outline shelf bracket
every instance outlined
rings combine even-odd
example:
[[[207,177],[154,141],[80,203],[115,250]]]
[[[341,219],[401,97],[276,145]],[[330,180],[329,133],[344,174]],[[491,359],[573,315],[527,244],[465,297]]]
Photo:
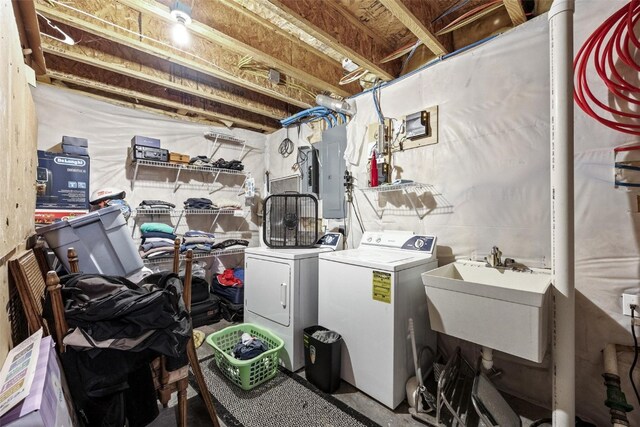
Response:
[[[363,195],[369,204],[372,208],[373,211],[378,218],[378,219],[382,219],[384,212],[384,208],[379,215],[378,210],[370,199],[366,192],[362,192]],[[373,199],[376,200],[378,199]]]
[[[176,232],[186,211],[186,209],[184,209],[180,211],[180,214],[177,221],[176,220],[176,224],[173,230],[173,233],[176,234]]]
[[[179,180],[180,175],[183,168],[181,165],[178,169],[178,170],[174,184],[173,192],[175,193],[177,190],[179,186],[178,182]]]

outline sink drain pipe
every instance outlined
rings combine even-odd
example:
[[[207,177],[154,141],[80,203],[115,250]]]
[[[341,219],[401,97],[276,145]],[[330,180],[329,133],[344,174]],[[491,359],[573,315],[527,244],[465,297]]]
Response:
[[[553,298],[553,363],[552,418],[554,427],[567,427],[575,425],[575,297],[574,262],[574,188],[573,107],[573,72],[572,68],[573,48],[573,22],[574,0],[555,0],[548,14],[550,46],[550,98],[551,102],[550,135],[551,203],[551,227]]]

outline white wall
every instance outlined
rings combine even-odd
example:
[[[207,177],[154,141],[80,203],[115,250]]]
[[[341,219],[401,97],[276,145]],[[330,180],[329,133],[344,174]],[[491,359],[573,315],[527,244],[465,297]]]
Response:
[[[533,266],[550,268],[549,120],[548,23],[545,14],[483,45],[415,74],[382,90],[382,109],[385,116],[396,117],[434,105],[439,105],[439,144],[394,155],[395,176],[433,185],[435,195],[416,194],[423,212],[434,209],[419,220],[405,198],[397,195],[379,199],[379,205],[387,209],[380,221],[358,191],[357,200],[367,230],[404,229],[437,235],[440,265],[457,258],[484,257],[493,245],[498,245],[505,255]],[[623,289],[639,285],[639,216],[633,195],[613,187],[613,147],[634,140],[629,136],[609,130],[587,117],[576,107],[575,169],[576,219],[576,287],[577,413],[599,425],[608,424],[608,409],[604,407],[605,389],[601,375],[603,368],[601,351],[607,342],[630,344],[629,319],[621,315],[620,293]],[[551,403],[550,355],[540,366],[497,353],[495,365],[505,371],[496,381],[502,389],[549,407]],[[348,162],[359,186],[366,186],[368,158],[362,147],[367,124],[376,121],[371,93],[355,97],[358,113],[348,127]],[[576,5],[575,32],[576,51],[598,25],[625,2],[619,1],[578,0]],[[285,132],[280,130],[267,139],[266,167],[272,178],[291,174],[292,158],[282,159],[276,149]],[[637,404],[624,371],[629,369],[629,354],[620,355],[624,390],[630,403]],[[360,232],[355,220],[351,219],[349,246],[357,246]],[[468,358],[475,360],[479,348],[463,343]],[[603,98],[607,99],[601,84],[593,79],[592,85]],[[631,415],[633,424],[640,424],[640,410]],[[451,339],[443,339],[447,347],[460,343]]]
[[[33,92],[39,119],[38,148],[43,150],[56,149],[63,135],[82,137],[89,139],[89,152],[91,160],[91,191],[106,187],[121,188],[127,192],[126,200],[134,209],[143,199],[161,199],[175,204],[177,209],[182,209],[184,200],[190,197],[225,198],[236,198],[252,212],[244,219],[221,215],[214,229],[220,240],[227,238],[243,238],[251,241],[252,246],[258,244],[257,224],[258,220],[252,201],[238,196],[243,182],[242,177],[221,174],[215,184],[210,176],[198,173],[182,173],[180,177],[181,187],[173,192],[176,171],[149,167],[140,167],[135,185],[131,191],[134,168],[127,160],[127,150],[134,135],[141,135],[160,139],[162,148],[192,156],[209,155],[215,150],[213,144],[203,136],[206,131],[213,130],[232,135],[247,141],[243,163],[246,169],[256,180],[256,187],[261,189],[264,172],[263,157],[265,135],[245,130],[228,130],[175,120],[164,116],[113,105],[64,89],[42,85]],[[215,158],[238,159],[241,154],[241,145],[224,143],[216,145]],[[178,233],[191,228],[208,230],[213,218],[209,216],[191,216],[188,224],[183,221]],[[242,264],[242,256],[228,256],[221,259],[226,266],[231,267]],[[131,219],[129,225],[134,226]]]

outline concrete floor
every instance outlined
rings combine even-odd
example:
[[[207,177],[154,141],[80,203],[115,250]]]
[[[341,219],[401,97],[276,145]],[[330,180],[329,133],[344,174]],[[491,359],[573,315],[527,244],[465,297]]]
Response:
[[[409,413],[406,401],[393,411],[387,408],[345,382],[342,382],[341,386],[333,396],[354,409],[368,417],[382,426],[392,427],[421,426],[425,425],[413,419]],[[211,425],[206,409],[195,391],[189,386],[188,423],[189,427],[202,427]],[[519,399],[508,397],[510,404],[520,414],[533,419],[550,417],[549,411],[539,408]],[[176,426],[174,404],[175,406],[175,396],[166,409],[161,409],[160,416],[150,425],[154,427],[167,427]],[[231,324],[223,320],[216,324],[198,328],[208,335],[209,334],[227,327]],[[212,354],[212,348],[205,343],[197,350],[200,359]],[[531,423],[528,418],[522,417],[524,427],[528,427]],[[296,373],[304,378],[304,368]]]

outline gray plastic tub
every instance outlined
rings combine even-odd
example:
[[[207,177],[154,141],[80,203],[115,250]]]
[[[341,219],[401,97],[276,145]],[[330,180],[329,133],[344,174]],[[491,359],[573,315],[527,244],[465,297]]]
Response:
[[[62,221],[37,229],[37,233],[43,236],[49,246],[65,266],[69,270],[69,263],[67,257],[68,248],[73,247],[77,252],[80,271],[84,273],[93,273],[122,276],[128,276],[139,271],[144,266],[135,244],[128,232],[125,220],[118,206],[111,206],[70,220]]]

